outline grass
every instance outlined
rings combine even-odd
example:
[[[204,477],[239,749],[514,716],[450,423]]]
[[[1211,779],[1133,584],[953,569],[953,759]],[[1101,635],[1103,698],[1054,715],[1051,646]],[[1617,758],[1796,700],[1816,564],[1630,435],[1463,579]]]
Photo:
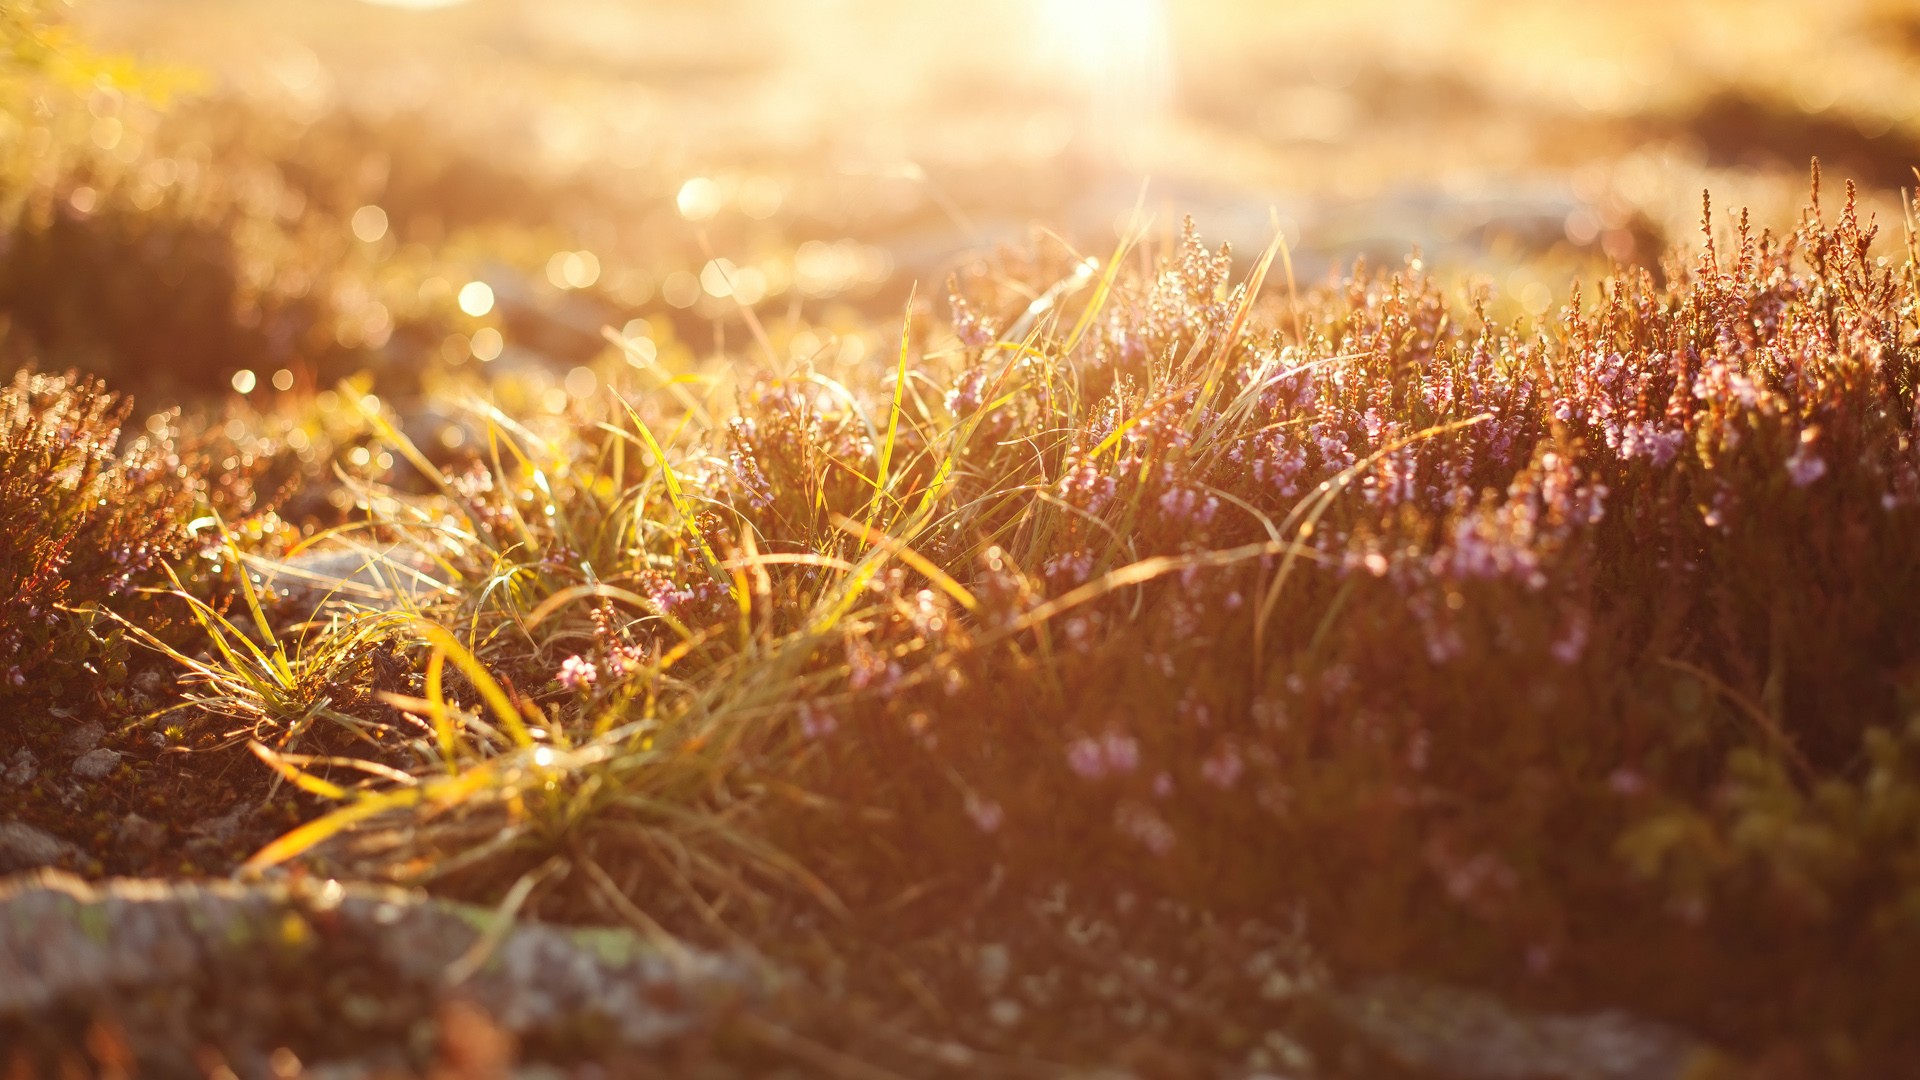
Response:
[[[1536,319],[1412,256],[1384,270],[1359,263],[1301,287],[1282,238],[1251,262],[1136,222],[1105,258],[1048,239],[955,277],[944,312],[915,293],[897,318],[871,317],[884,359],[789,350],[821,327],[745,313],[753,342],[706,365],[610,327],[579,394],[510,371],[407,374],[439,391],[439,425],[422,427],[413,394],[363,379],[319,390],[313,376],[358,355],[345,339],[270,406],[214,405],[198,440],[165,415],[123,445],[129,405],[87,379],[22,373],[0,403],[0,583],[30,602],[0,614],[0,696],[55,718],[90,700],[131,742],[158,734],[188,775],[239,772],[286,826],[248,851],[242,874],[306,872],[413,882],[523,916],[630,925],[657,941],[753,950],[808,986],[787,1027],[741,1027],[752,1050],[825,1071],[1024,1075],[1060,1063],[1190,1075],[1276,1068],[1339,1075],[1394,1069],[1339,1024],[1339,993],[1373,975],[1414,975],[1574,1011],[1618,1007],[1674,1024],[1721,1048],[1702,1068],[1746,1076],[1891,1075],[1913,1058],[1920,921],[1920,319],[1914,223],[1883,237],[1851,186],[1836,200],[1815,171],[1807,210],[1779,234],[1703,206],[1700,236],[1652,266],[1618,266]],[[332,597],[285,597],[272,574],[311,554],[346,551],[365,565]],[[227,260],[303,249],[241,208],[215,229]],[[454,333],[452,293],[421,317],[424,341]],[[351,283],[374,271],[321,246],[309,254]],[[163,201],[134,220],[206,223]]]

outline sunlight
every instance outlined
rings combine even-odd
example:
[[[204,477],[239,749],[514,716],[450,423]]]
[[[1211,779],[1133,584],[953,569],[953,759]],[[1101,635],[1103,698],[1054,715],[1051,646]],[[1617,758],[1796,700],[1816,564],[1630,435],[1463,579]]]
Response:
[[[1082,127],[1103,151],[1129,153],[1135,137],[1167,113],[1172,97],[1172,55],[1163,0],[1042,0],[1036,18],[1043,61],[1059,76],[1083,107]]]

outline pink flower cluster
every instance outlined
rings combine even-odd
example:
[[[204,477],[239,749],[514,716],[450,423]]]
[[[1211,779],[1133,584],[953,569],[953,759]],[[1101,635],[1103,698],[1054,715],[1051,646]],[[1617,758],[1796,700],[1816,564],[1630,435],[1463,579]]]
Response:
[[[1085,779],[1094,780],[1134,772],[1140,761],[1138,742],[1131,736],[1115,732],[1109,732],[1097,738],[1081,737],[1068,744],[1066,751],[1067,764],[1074,773]]]

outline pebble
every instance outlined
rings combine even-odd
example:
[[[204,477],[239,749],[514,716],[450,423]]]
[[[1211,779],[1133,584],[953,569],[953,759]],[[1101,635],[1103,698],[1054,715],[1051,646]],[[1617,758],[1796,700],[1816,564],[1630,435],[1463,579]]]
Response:
[[[253,807],[244,804],[235,807],[226,814],[219,816],[205,819],[192,826],[192,832],[198,836],[224,843],[231,840],[236,836],[243,821],[251,814]]]
[[[38,761],[30,751],[23,749],[17,752],[1,778],[8,787],[22,787],[32,782],[38,774]]]
[[[159,847],[167,838],[167,828],[163,825],[130,811],[115,827],[115,840],[137,849],[150,851]]]
[[[79,754],[94,750],[104,738],[106,733],[105,729],[100,723],[88,722],[68,732],[61,740],[60,746],[67,752]]]
[[[50,865],[79,854],[79,850],[73,845],[44,831],[21,822],[0,822],[0,874],[17,872]]]
[[[122,757],[119,752],[107,749],[95,749],[83,754],[75,760],[72,766],[72,773],[81,778],[94,780],[101,779],[111,774],[118,765]]]

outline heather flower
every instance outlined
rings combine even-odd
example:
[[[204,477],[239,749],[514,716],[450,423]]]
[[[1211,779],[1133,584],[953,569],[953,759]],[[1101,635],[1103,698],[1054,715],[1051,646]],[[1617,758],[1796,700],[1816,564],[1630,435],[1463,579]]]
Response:
[[[1574,664],[1584,652],[1587,643],[1589,630],[1587,620],[1582,616],[1577,615],[1570,619],[1562,632],[1550,645],[1550,654],[1562,664]]]
[[[1223,744],[1216,752],[1202,761],[1201,774],[1206,781],[1223,790],[1232,788],[1243,773],[1244,763],[1238,751],[1230,744]]]
[[[1079,586],[1090,579],[1094,565],[1092,557],[1084,551],[1063,552],[1048,561],[1042,567],[1043,574],[1055,588],[1063,590]]]
[[[1176,838],[1173,829],[1161,816],[1147,806],[1132,801],[1123,802],[1116,808],[1115,821],[1121,832],[1140,843],[1156,856],[1164,856],[1173,848]]]
[[[596,682],[599,674],[595,664],[578,655],[573,655],[564,660],[557,675],[559,683],[569,691],[578,693],[590,690]]]
[[[974,312],[958,290],[957,282],[949,281],[949,300],[952,316],[952,324],[955,334],[964,346],[970,349],[982,349],[997,339],[998,332],[991,321]]]
[[[1137,767],[1139,762],[1139,749],[1137,741],[1131,736],[1110,731],[1100,739],[1100,745],[1106,766],[1113,773],[1130,773]]]
[[[964,801],[965,812],[982,833],[992,834],[1000,828],[1004,821],[1004,810],[998,802],[983,799],[969,792]]]
[[[1635,769],[1623,766],[1612,771],[1608,777],[1608,786],[1614,792],[1622,796],[1637,795],[1646,789],[1645,777]]]
[[[1066,752],[1067,764],[1074,773],[1085,779],[1093,780],[1103,777],[1107,770],[1106,756],[1099,742],[1092,738],[1080,737],[1069,743]]]
[[[956,380],[953,387],[946,396],[946,404],[949,411],[960,417],[969,416],[978,411],[985,402],[984,396],[990,371],[985,364],[976,364],[966,369]]]
[[[1827,471],[1827,464],[1812,448],[1817,435],[1817,429],[1810,428],[1803,432],[1794,452],[1786,461],[1786,468],[1791,481],[1795,487],[1806,487],[1824,476]]]
[[[1197,528],[1210,524],[1219,509],[1218,497],[1197,490],[1189,486],[1182,485],[1169,488],[1159,498],[1158,505],[1162,514],[1170,523],[1183,528]]]
[[[1091,514],[1101,513],[1114,496],[1118,486],[1113,477],[1102,472],[1091,461],[1082,461],[1067,468],[1059,483],[1060,496],[1067,502]]]
[[[802,702],[797,709],[797,716],[802,734],[808,739],[813,740],[824,738],[834,732],[838,726],[838,720],[835,715],[810,703]]]
[[[1667,428],[1647,422],[1625,425],[1621,428],[1619,452],[1625,459],[1648,458],[1658,468],[1665,468],[1675,459],[1685,442],[1686,432],[1678,428]]]
[[[848,688],[858,691],[873,689],[883,692],[891,689],[904,674],[899,663],[867,642],[857,639],[849,639],[846,648],[848,660]]]
[[[1279,496],[1295,495],[1299,489],[1299,480],[1306,467],[1307,455],[1304,448],[1290,444],[1276,432],[1260,444],[1251,465],[1252,474],[1256,482],[1272,488]]]

